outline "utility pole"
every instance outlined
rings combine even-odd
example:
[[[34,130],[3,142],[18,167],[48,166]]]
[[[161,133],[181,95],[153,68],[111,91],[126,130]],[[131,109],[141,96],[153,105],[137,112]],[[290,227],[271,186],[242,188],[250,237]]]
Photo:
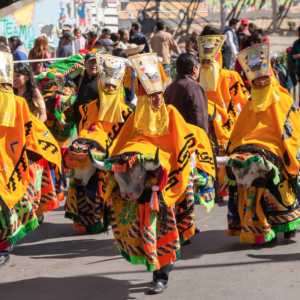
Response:
[[[272,8],[273,24],[273,33],[277,33],[277,0],[272,0]]]
[[[220,2],[220,6],[221,22],[221,31],[223,34],[223,32],[225,25],[226,18],[225,5],[225,0],[221,0]]]

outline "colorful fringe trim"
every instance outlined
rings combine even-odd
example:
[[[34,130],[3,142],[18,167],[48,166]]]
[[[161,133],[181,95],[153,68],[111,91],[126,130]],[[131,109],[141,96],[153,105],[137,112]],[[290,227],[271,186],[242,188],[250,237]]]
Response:
[[[102,222],[95,225],[89,226],[85,226],[81,225],[76,222],[74,222],[73,227],[74,230],[79,232],[94,233],[99,233],[104,227],[102,223]]]
[[[240,241],[243,242],[245,242],[253,244],[263,244],[269,242],[274,238],[276,237],[276,235],[274,231],[272,229],[270,232],[263,236],[254,236],[256,237],[250,236],[252,237],[248,236],[242,234],[240,237]]]
[[[213,207],[214,207],[214,203],[216,202],[213,201],[207,202],[202,199],[202,197],[201,197],[197,194],[195,192],[194,196],[195,198],[195,202],[196,202],[204,206],[205,207],[207,212],[210,212]]]
[[[259,155],[255,155],[251,157],[250,157],[245,161],[244,162],[240,161],[237,160],[238,154],[235,154],[235,156],[230,158],[228,165],[235,168],[244,169],[248,168],[253,162],[264,163],[264,161]],[[275,173],[273,180],[274,185],[278,185],[280,181],[279,172],[278,168],[272,163],[269,161],[266,162],[271,165]],[[226,181],[226,177],[225,175],[225,179]],[[248,153],[244,154],[247,155],[247,154]],[[251,155],[250,153],[249,156]]]
[[[288,232],[296,229],[298,227],[300,223],[300,219],[294,221],[292,221],[284,225],[272,225],[272,230],[277,233],[280,232]]]
[[[39,206],[35,212],[36,215],[38,216],[44,213],[50,212],[51,211],[57,208],[59,208],[59,204],[57,199],[55,199],[45,204],[39,205]]]
[[[263,162],[263,160],[260,156],[256,155],[253,156],[246,159],[248,160],[244,161],[239,161],[234,158],[232,158],[229,160],[228,165],[235,168],[244,169],[248,168],[253,162]]]
[[[16,233],[12,236],[8,237],[8,241],[10,245],[14,245],[15,244],[24,237],[30,232],[39,226],[38,219],[36,218],[21,227],[18,231],[17,233]]]
[[[127,253],[120,248],[118,244],[118,248],[120,252],[123,257],[124,258],[133,265],[144,265],[146,266],[148,271],[152,272],[156,270],[155,264],[148,263],[146,257],[136,256],[132,256]],[[162,267],[172,262],[173,261],[178,260],[180,257],[180,249],[175,252],[175,259],[171,259],[160,261],[161,268]]]
[[[195,229],[194,224],[193,226],[184,231],[185,232],[180,233],[180,244],[182,245],[185,241],[189,239],[194,235],[195,235]]]

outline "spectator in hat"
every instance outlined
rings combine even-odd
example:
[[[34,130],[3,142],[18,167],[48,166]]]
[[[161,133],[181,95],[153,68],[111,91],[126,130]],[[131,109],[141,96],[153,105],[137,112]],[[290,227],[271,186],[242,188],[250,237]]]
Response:
[[[96,59],[96,53],[88,53],[85,58],[85,62],[84,65],[86,70],[73,79],[78,89],[78,95],[77,100],[74,105],[74,119],[76,124],[78,129],[78,127],[81,119],[81,115],[79,111],[79,106],[82,105],[87,104],[99,98],[98,81],[98,69]]]
[[[135,95],[134,86],[135,81],[136,77],[136,74],[133,67],[131,67],[131,87],[129,88],[125,88],[125,99],[126,103],[130,103],[132,105],[136,106],[137,102],[137,96]],[[143,52],[145,45],[143,45],[129,44],[126,50],[123,50],[127,53],[126,54],[128,57],[136,55]]]
[[[120,35],[120,42],[118,48],[123,49],[125,50],[129,44],[128,42],[129,40],[129,31],[127,29],[123,28],[118,31],[118,32]]]
[[[94,45],[97,41],[97,36],[96,32],[90,31],[89,33],[88,31],[87,42],[85,48],[86,49],[90,51]]]
[[[129,44],[126,50],[124,51],[126,52],[128,56],[132,56],[136,55],[140,53],[144,50],[145,45],[139,45],[139,46],[135,44]]]
[[[140,23],[136,22],[133,22],[132,25],[132,33],[135,33],[131,35],[130,34],[130,38],[129,43],[132,44],[141,45],[145,45],[142,53],[148,53],[150,52],[149,47],[147,40],[145,36],[141,31],[142,27]]]
[[[241,44],[241,43],[245,36],[247,36],[251,35],[248,29],[249,25],[249,23],[248,19],[242,19],[240,25],[239,29],[237,31],[237,35],[239,43],[240,46]]]
[[[72,32],[67,32],[65,33],[64,33],[61,39],[62,41],[62,48],[60,52],[60,56],[58,57],[68,57],[73,55],[72,50],[72,40],[75,40],[75,38]],[[75,53],[78,53],[79,51],[79,47],[77,43],[75,41],[74,43],[75,49]]]
[[[110,52],[114,50],[118,45],[118,43],[113,43],[111,39],[106,38],[104,39],[98,40],[94,45],[94,46],[92,47],[101,49],[105,50],[108,50]]]
[[[62,37],[64,33],[69,32],[73,31],[72,30],[72,29],[71,25],[63,25],[62,28],[61,37]],[[56,56],[59,57],[60,57],[60,53],[63,46],[62,44],[62,40],[60,38],[59,43],[56,53]]]
[[[100,39],[104,39],[106,38],[110,39],[111,37],[111,33],[110,29],[106,28],[105,27],[102,31],[102,33],[100,37]]]
[[[171,74],[170,66],[171,58],[171,51],[172,51],[178,54],[180,53],[178,46],[176,42],[173,38],[171,34],[166,32],[166,26],[164,22],[162,21],[158,21],[156,25],[157,32],[155,34],[151,40],[151,45],[153,52],[157,53],[158,56],[163,58],[162,64],[165,70],[169,77]]]

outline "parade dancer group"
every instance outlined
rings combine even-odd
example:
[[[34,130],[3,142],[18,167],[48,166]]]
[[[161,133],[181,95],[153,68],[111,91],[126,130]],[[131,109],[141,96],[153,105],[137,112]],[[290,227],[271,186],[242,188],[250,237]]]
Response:
[[[239,237],[241,241],[256,244],[267,243],[276,238],[277,233],[284,232],[285,239],[293,238],[300,221],[299,185],[298,180],[300,152],[300,129],[296,126],[299,119],[299,108],[285,89],[281,87],[273,73],[270,63],[270,43],[265,43],[254,45],[238,53],[238,60],[251,86],[247,90],[239,73],[223,69],[221,48],[226,39],[224,35],[208,35],[198,37],[199,59],[199,83],[204,89],[208,107],[208,132],[187,122],[174,106],[165,104],[164,87],[168,78],[156,53],[142,54],[135,53],[128,58],[112,55],[103,51],[94,49],[86,55],[78,54],[63,61],[37,78],[40,90],[46,102],[47,118],[46,126],[31,112],[25,99],[13,94],[13,64],[11,54],[0,51],[0,266],[7,264],[12,246],[39,225],[38,217],[58,207],[63,198],[63,186],[65,182],[65,170],[71,171],[65,206],[65,217],[74,221],[74,230],[84,233],[101,233],[111,229],[121,255],[133,265],[145,265],[148,271],[153,272],[153,281],[148,294],[162,293],[167,287],[170,272],[175,261],[180,258],[180,249],[195,233],[195,217],[194,204],[201,203],[209,213],[216,202],[228,195],[228,235]],[[79,106],[76,116],[76,100],[84,77],[78,80],[77,86],[71,78],[79,75],[89,63],[90,81],[95,77],[99,93],[88,103]],[[125,101],[124,92],[126,88],[134,90],[136,106],[130,105]],[[76,131],[79,137],[67,147],[68,138]]]

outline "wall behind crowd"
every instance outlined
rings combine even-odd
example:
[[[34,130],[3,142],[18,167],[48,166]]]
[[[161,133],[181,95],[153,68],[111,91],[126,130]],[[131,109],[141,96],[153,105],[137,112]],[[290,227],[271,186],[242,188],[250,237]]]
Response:
[[[79,0],[38,0],[29,4],[14,12],[0,18],[0,36],[4,35],[8,38],[12,36],[16,36],[20,37],[27,52],[32,48],[33,48],[35,39],[42,35],[48,38],[50,48],[59,44],[59,30],[63,24],[67,24],[74,25],[79,23],[79,13],[81,16],[81,24],[87,26],[92,23],[91,18],[92,10],[90,5],[95,1],[93,0],[86,0],[83,8],[83,1]],[[26,4],[31,1],[24,1]]]

